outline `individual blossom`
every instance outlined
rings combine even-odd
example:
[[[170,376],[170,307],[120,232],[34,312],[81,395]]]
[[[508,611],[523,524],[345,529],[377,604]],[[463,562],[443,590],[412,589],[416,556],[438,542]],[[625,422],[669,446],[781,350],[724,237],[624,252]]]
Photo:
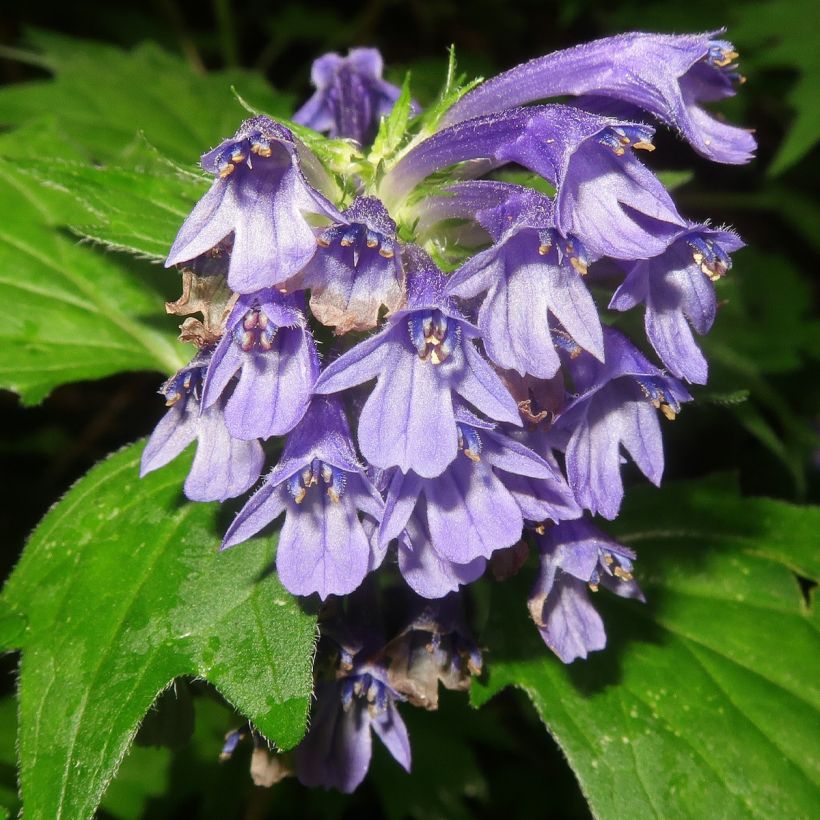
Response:
[[[486,294],[478,313],[477,323],[482,335],[487,356],[500,367],[545,379],[553,377],[561,367],[549,323],[550,316],[557,320],[577,344],[598,358],[603,358],[603,342],[601,326],[596,307],[582,279],[587,267],[584,249],[577,239],[561,237],[554,227],[554,218],[551,199],[534,191],[523,190],[497,208],[501,231],[491,247],[472,256],[448,279],[447,292],[462,299]],[[489,220],[485,214],[478,219]]]
[[[384,330],[357,345],[327,367],[318,379],[314,391],[320,394],[337,393],[377,377],[377,382],[362,408],[358,431],[358,440],[362,454],[370,464],[383,469],[394,467],[424,477],[439,476],[458,453],[458,434],[453,394],[460,396],[492,419],[520,425],[516,404],[497,376],[475,347],[478,330],[463,317],[444,293],[445,277],[420,248],[410,247],[406,251],[410,280],[407,307],[391,315]]]
[[[612,297],[610,308],[623,311],[645,302],[645,325],[648,338],[663,363],[674,376],[699,384],[706,384],[708,371],[707,363],[692,334],[692,327],[699,334],[707,333],[714,322],[717,306],[713,282],[722,277],[731,266],[730,254],[744,245],[735,233],[702,225],[692,225],[685,229],[663,254],[653,258],[636,262],[629,267],[626,279]]]
[[[370,142],[375,135],[380,119],[391,111],[401,92],[399,88],[382,79],[383,61],[380,52],[373,48],[354,48],[349,51],[347,58],[335,53],[328,53],[313,62],[310,80],[316,91],[294,116],[293,121],[330,136],[353,139],[362,144]]]
[[[623,496],[621,473],[621,446],[625,449],[645,476],[656,485],[660,484],[664,466],[664,456],[658,409],[668,419],[673,420],[680,410],[680,404],[692,398],[681,383],[655,367],[618,331],[608,328],[604,332],[605,364],[583,353],[569,360],[568,366],[580,394],[564,409],[555,426],[567,434],[566,461],[568,479],[579,503],[590,511],[611,520],[617,516]]]
[[[317,238],[319,248],[304,270],[289,286],[311,290],[310,307],[313,316],[322,324],[333,327],[337,334],[373,329],[377,324],[381,307],[385,307],[389,313],[398,310],[404,301],[404,279],[396,235],[396,225],[378,199],[364,196],[357,198],[349,208],[342,212],[341,221],[322,231]]]
[[[530,613],[546,645],[566,664],[580,658],[586,658],[589,652],[601,650],[606,646],[606,635],[602,619],[590,601],[588,591],[597,591],[601,584],[620,596],[645,600],[632,574],[632,562],[636,556],[632,551],[614,541],[585,520],[560,523],[537,537],[540,559],[539,572],[528,601]]]
[[[735,62],[738,56],[731,43],[717,38],[719,31],[704,34],[678,35],[630,33],[602,39],[534,59],[486,81],[458,101],[443,117],[442,124],[448,125],[525,103],[562,95],[589,95],[602,97],[603,101],[624,102],[649,112],[663,122],[678,129],[698,153],[717,162],[744,163],[750,160],[756,148],[754,137],[748,130],[729,125],[710,115],[701,105],[733,96],[741,79]]]
[[[460,454],[435,478],[424,478],[412,472],[394,471],[389,482],[380,530],[380,541],[383,546],[401,535],[414,512],[425,521],[427,538],[420,544],[412,537],[399,540],[400,568],[404,568],[403,553],[430,549],[446,565],[466,566],[480,558],[488,558],[497,550],[511,546],[520,538],[524,522],[519,505],[502,478],[508,474],[549,481],[556,480],[555,469],[535,453],[511,438],[500,433],[461,406],[456,406],[456,414]],[[448,572],[441,579],[434,579],[422,590],[412,577],[408,579],[411,586],[424,597],[428,597],[430,588],[450,590]],[[433,563],[432,574],[437,574]]]
[[[359,517],[360,512],[374,524],[380,520],[383,506],[381,497],[371,483],[357,457],[342,406],[336,398],[316,397],[301,421],[288,436],[280,461],[234,519],[223,540],[223,549],[242,543],[285,512],[285,518],[278,541],[276,568],[281,582],[292,594],[305,596],[316,592],[323,600],[329,595],[342,595],[356,590],[367,573],[381,562],[383,554],[371,540],[375,525],[366,529]]]
[[[241,439],[266,438],[286,433],[296,425],[307,409],[313,385],[319,373],[318,355],[304,313],[304,300],[302,294],[282,295],[272,288],[239,297],[228,319],[225,333],[213,353],[203,385],[202,406],[206,410],[220,400],[224,408],[225,422],[232,435]]]
[[[515,162],[536,173],[557,187],[553,222],[562,237],[576,236],[592,258],[607,256],[618,259],[642,259],[660,254],[685,223],[664,186],[633,154],[632,149],[652,150],[653,129],[641,123],[617,121],[560,104],[511,109],[462,122],[433,135],[406,153],[386,175],[380,187],[384,200],[390,203],[400,201],[416,185],[431,174],[456,163],[485,158],[492,166]],[[480,174],[487,170],[486,163],[476,166]]]
[[[411,704],[431,710],[438,709],[439,683],[449,690],[464,691],[469,689],[472,677],[480,675],[483,667],[482,653],[467,628],[460,596],[455,593],[434,601],[422,600],[417,602],[415,615],[406,626],[383,650],[389,660],[388,679],[393,689],[405,696]]]
[[[403,698],[389,684],[387,670],[382,662],[361,650],[347,653],[334,681],[320,681],[316,688],[316,703],[312,714],[309,731],[295,751],[296,774],[301,783],[307,786],[333,788],[346,793],[352,793],[362,781],[367,773],[372,755],[372,731],[376,734],[397,762],[409,773],[411,764],[411,751],[407,730],[395,703]]]
[[[315,236],[305,214],[316,214],[332,219],[340,218],[337,209],[310,184],[302,170],[305,163],[317,168],[321,167],[305,146],[298,144],[289,130],[262,115],[244,121],[234,136],[202,156],[202,167],[216,177],[210,189],[197,204],[181,228],[170,250],[165,266],[187,262],[208,252],[232,233],[233,238],[227,277],[230,288],[241,293],[252,293],[282,282],[299,272],[316,251]]]
[[[197,441],[196,453],[184,486],[185,495],[193,501],[220,501],[240,495],[249,489],[260,475],[264,461],[264,454],[261,446],[257,440],[240,440],[232,436],[225,423],[222,405],[218,403],[203,411],[201,402],[202,385],[210,354],[204,352],[197,355],[191,363],[162,385],[159,392],[164,395],[169,409],[157,425],[147,443],[142,455],[140,476],[143,476],[165,465],[182,453],[191,442]]]

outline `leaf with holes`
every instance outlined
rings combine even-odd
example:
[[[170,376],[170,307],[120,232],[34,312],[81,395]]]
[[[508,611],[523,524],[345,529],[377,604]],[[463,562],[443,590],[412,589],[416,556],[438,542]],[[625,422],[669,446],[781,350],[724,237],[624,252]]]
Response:
[[[545,724],[563,749],[597,818],[814,817],[820,796],[820,692],[816,664],[819,648],[817,611],[803,596],[796,576],[815,580],[820,572],[820,508],[803,508],[765,499],[742,499],[731,481],[711,480],[632,492],[612,530],[621,541],[639,552],[639,579],[648,599],[646,606],[599,592],[594,601],[605,615],[610,644],[605,651],[566,667],[549,654],[526,615],[527,582],[507,582],[494,589],[492,616],[483,642],[488,646],[489,677],[472,688],[472,701],[479,706],[505,686],[519,686],[527,692]]]
[[[291,748],[303,735],[312,687],[312,662],[316,621],[281,586],[270,569],[273,552],[271,539],[257,539],[227,553],[218,553],[217,505],[185,503],[178,490],[191,459],[185,458],[143,480],[136,478],[142,447],[134,444],[94,468],[51,510],[33,534],[1,597],[6,613],[25,619],[26,629],[11,648],[22,648],[19,676],[20,723],[18,740],[21,791],[25,815],[32,817],[91,817],[152,702],[176,677],[186,675],[207,679],[264,733],[281,748]]]

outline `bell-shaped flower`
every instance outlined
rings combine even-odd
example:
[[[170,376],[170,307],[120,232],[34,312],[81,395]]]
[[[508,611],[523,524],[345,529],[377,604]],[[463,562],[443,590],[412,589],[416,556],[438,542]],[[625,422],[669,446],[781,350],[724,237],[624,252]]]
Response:
[[[225,333],[215,350],[209,365],[202,392],[202,407],[206,410],[217,402],[223,404],[225,421],[232,436],[243,439],[265,438],[285,434],[297,424],[307,409],[313,385],[320,371],[314,341],[303,312],[304,302],[302,294],[285,296],[270,288],[254,294],[240,296],[229,317]]]
[[[569,435],[566,451],[567,476],[578,501],[583,507],[610,520],[617,516],[623,496],[621,473],[621,446],[625,449],[645,476],[656,485],[660,484],[664,467],[663,445],[657,409],[671,421],[680,410],[680,404],[692,398],[681,382],[655,367],[618,331],[607,327],[604,332],[605,356],[604,365],[583,352],[567,363],[580,394],[568,404],[555,425]]]
[[[264,461],[264,453],[258,440],[240,440],[232,436],[225,423],[223,403],[218,402],[203,410],[201,402],[202,384],[208,364],[209,354],[201,353],[192,362],[163,384],[160,391],[165,397],[169,410],[156,426],[142,454],[140,475],[143,476],[165,465],[182,453],[193,441],[197,442],[195,457],[184,485],[185,496],[194,501],[220,501],[240,495],[249,489],[260,475]]]
[[[380,530],[380,541],[383,546],[401,535],[414,511],[426,522],[424,550],[431,550],[446,566],[466,566],[480,558],[487,559],[497,550],[512,546],[521,536],[524,522],[521,507],[505,484],[506,475],[553,481],[557,478],[553,467],[528,448],[494,429],[461,406],[456,406],[460,455],[438,476],[429,479],[396,470],[390,479]],[[399,542],[399,553],[415,549],[415,540]],[[449,582],[444,578],[435,588],[449,590]],[[424,597],[428,596],[408,579],[415,590]]]
[[[302,784],[311,787],[335,788],[345,793],[352,793],[367,775],[372,755],[372,731],[376,734],[396,761],[409,773],[411,765],[411,751],[407,729],[395,704],[403,699],[389,683],[387,670],[381,661],[367,658],[367,651],[343,653],[345,662],[338,668],[336,680],[319,682],[316,689],[316,701],[311,718],[309,731],[295,751],[296,774]]]
[[[384,554],[372,538],[376,526],[365,527],[359,517],[361,511],[374,525],[381,519],[383,500],[370,481],[356,455],[342,406],[335,398],[318,397],[314,399],[301,421],[288,436],[280,461],[234,519],[224,538],[222,549],[244,542],[284,512],[286,517],[278,541],[276,567],[281,582],[292,594],[305,596],[317,592],[321,598],[350,593],[358,587],[367,573],[380,563]]]
[[[327,53],[313,62],[310,81],[316,90],[312,96],[294,115],[293,121],[335,138],[351,138],[363,145],[372,141],[382,117],[388,115],[402,90],[383,79],[383,58],[376,48],[355,48],[348,51],[347,58],[335,53]]]
[[[623,311],[645,302],[645,327],[648,338],[663,363],[674,376],[699,384],[706,384],[708,371],[707,363],[693,337],[692,328],[701,335],[709,332],[715,318],[717,305],[713,282],[722,277],[731,266],[729,254],[744,245],[735,233],[702,225],[693,225],[681,232],[678,238],[659,256],[636,262],[629,267],[627,277],[612,297],[610,308]]]
[[[491,418],[521,426],[516,404],[496,374],[474,346],[473,340],[479,336],[478,329],[464,319],[444,293],[445,278],[423,251],[412,246],[407,252],[410,287],[407,308],[391,315],[385,330],[358,344],[326,368],[317,381],[314,391],[321,394],[337,393],[377,377],[377,383],[364,404],[359,420],[358,439],[362,454],[370,464],[383,469],[395,467],[428,479],[440,475],[458,454],[458,433],[454,405],[454,393]]]
[[[523,191],[515,197],[511,197],[500,207],[506,227],[491,247],[471,257],[450,278],[446,287],[449,294],[463,298],[471,298],[486,293],[478,313],[477,322],[487,354],[499,367],[544,379],[553,377],[561,366],[549,325],[548,316],[556,318],[578,345],[599,358],[603,358],[603,337],[597,309],[582,279],[587,267],[585,252],[579,241],[572,238],[562,238],[554,228],[554,219],[551,199],[534,191]]]
[[[734,96],[740,78],[735,61],[738,55],[730,42],[714,38],[722,32],[679,35],[657,34],[638,32],[609,37],[537,58],[493,77],[462,97],[443,117],[442,124],[446,126],[521,104],[563,95],[589,95],[637,106],[680,131],[698,153],[716,162],[743,163],[750,160],[757,144],[749,131],[729,125],[710,115],[701,105]]]
[[[561,523],[537,538],[540,555],[539,573],[528,601],[529,611],[546,645],[565,663],[587,657],[589,652],[601,650],[606,646],[606,635],[602,619],[590,601],[588,591],[597,591],[599,585],[603,585],[618,595],[643,601],[644,597],[632,574],[632,562],[636,556],[632,551],[614,541],[585,520]]]
[[[335,220],[340,219],[337,209],[311,185],[303,172],[302,165],[306,162],[312,167],[321,167],[305,146],[297,142],[289,130],[264,116],[257,116],[244,122],[235,135],[204,155],[201,160],[203,168],[216,177],[210,189],[197,204],[181,228],[170,250],[165,266],[187,262],[207,252],[231,234],[233,238],[228,271],[228,284],[238,293],[252,293],[282,282],[298,273],[312,257],[316,249],[315,234],[305,214],[316,214]]]
[[[396,225],[378,199],[371,197],[359,197],[341,214],[342,220],[321,232],[317,240],[319,248],[302,273],[287,285],[292,289],[311,289],[310,308],[313,315],[322,324],[333,327],[338,335],[353,331],[369,330],[376,327],[382,305],[390,312],[398,310],[404,302],[404,279],[396,235]]]
[[[439,132],[411,149],[387,174],[379,188],[386,203],[400,202],[416,185],[432,173],[456,163],[482,159],[490,162],[490,167],[515,162],[542,176],[557,188],[553,223],[562,237],[575,236],[593,258],[607,256],[618,259],[642,259],[660,254],[685,223],[664,186],[632,153],[631,148],[652,150],[653,129],[643,124],[618,121],[560,104],[513,109],[465,121]],[[477,174],[487,171],[487,162],[475,165]]]

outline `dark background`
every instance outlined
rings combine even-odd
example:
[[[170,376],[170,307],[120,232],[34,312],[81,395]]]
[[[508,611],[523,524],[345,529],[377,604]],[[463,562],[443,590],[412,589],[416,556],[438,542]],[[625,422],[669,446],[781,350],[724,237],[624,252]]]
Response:
[[[656,169],[694,169],[694,178],[676,194],[682,212],[692,218],[732,223],[753,248],[737,254],[731,277],[739,279],[747,333],[758,333],[761,349],[787,344],[790,326],[816,315],[820,224],[818,151],[812,151],[779,176],[766,171],[801,105],[820,111],[818,14],[811,0],[756,3],[691,1],[686,3],[573,0],[564,3],[475,1],[470,3],[378,0],[357,5],[321,2],[311,4],[222,1],[86,2],[17,4],[0,17],[0,45],[23,46],[28,28],[37,27],[128,47],[151,38],[203,70],[236,64],[262,71],[275,86],[291,91],[297,101],[307,95],[310,63],[320,52],[371,44],[381,48],[393,80],[412,68],[414,95],[423,102],[441,84],[448,45],[455,43],[461,69],[486,76],[531,57],[608,34],[635,29],[671,32],[702,31],[727,25],[749,81],[724,110],[732,120],[757,128],[759,159],[745,168],[713,166],[696,157],[681,140],[662,130],[653,160]],[[817,433],[820,428],[820,340],[806,341],[793,368],[774,368],[751,379],[716,364],[711,385],[673,427],[667,424],[667,478],[694,477],[718,470],[736,470],[746,492],[799,500],[820,500]],[[5,537],[0,569],[7,572],[39,516],[91,465],[112,450],[149,432],[164,409],[155,394],[161,377],[146,372],[60,388],[39,407],[23,409],[11,394],[0,394],[0,454],[4,484],[1,525]],[[486,711],[483,725],[467,731],[479,770],[490,787],[457,804],[480,816],[585,817],[584,802],[563,759],[522,698],[508,692]],[[176,753],[171,787],[151,803],[146,816],[288,816],[292,811],[319,816],[376,812],[375,805],[398,818],[402,797],[384,759],[375,760],[376,777],[350,802],[319,795],[302,804],[304,794],[293,782],[267,793],[248,786],[245,758],[220,768],[194,767],[188,746]],[[468,719],[462,701],[448,698],[440,720],[425,714],[415,717],[411,732],[431,739]],[[40,76],[34,68],[0,57],[0,81],[14,83]],[[446,757],[427,776],[426,787],[471,775]],[[803,103],[790,97],[800,80],[818,77]],[[744,410],[733,403],[739,389],[751,391]],[[199,778],[211,778],[207,799],[197,795]],[[440,816],[459,816],[454,803]],[[759,418],[773,436],[761,433]],[[207,146],[192,146],[192,157]]]

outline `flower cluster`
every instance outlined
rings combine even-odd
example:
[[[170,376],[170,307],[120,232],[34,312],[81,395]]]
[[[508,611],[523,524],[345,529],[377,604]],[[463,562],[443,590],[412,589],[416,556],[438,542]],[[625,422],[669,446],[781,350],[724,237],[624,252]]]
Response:
[[[185,320],[182,337],[198,345],[194,360],[161,388],[170,408],[144,449],[143,472],[159,468],[196,440],[198,449],[184,491],[194,501],[225,500],[257,487],[225,533],[223,548],[236,546],[282,518],[275,568],[283,585],[296,596],[352,594],[382,563],[395,564],[414,593],[433,603],[484,575],[488,562],[520,569],[522,538],[541,554],[528,609],[545,643],[566,663],[605,646],[604,627],[587,594],[602,584],[621,596],[643,597],[632,576],[633,553],[593,527],[591,516],[615,519],[623,500],[622,465],[626,454],[656,486],[665,469],[660,427],[692,399],[685,383],[705,384],[708,368],[694,335],[708,333],[716,314],[715,281],[727,273],[741,240],[731,231],[689,221],[637,152],[653,151],[653,119],[675,128],[694,150],[715,162],[746,163],[756,146],[750,133],[715,119],[701,105],[732,95],[739,80],[733,46],[713,34],[683,36],[632,34],[609,38],[531,61],[463,92],[449,87],[427,112],[382,78],[381,56],[371,48],[324,56],[313,67],[314,94],[288,127],[259,114],[201,158],[213,184],[184,222],[166,263],[182,269],[187,285],[208,297],[188,306],[207,321]],[[320,685],[313,727],[297,753],[298,774],[305,782],[354,788],[368,766],[372,729],[406,768],[411,755],[395,699],[435,705],[437,680],[452,681],[431,658],[444,646],[438,639],[420,651],[409,638],[401,656],[343,642],[335,676]],[[647,344],[626,337],[611,320],[643,303]],[[346,746],[344,769],[328,769],[330,757],[339,762],[339,746]],[[568,99],[559,105],[542,103],[556,94]],[[502,170],[515,165],[515,184]],[[262,478],[267,456],[277,460]]]

